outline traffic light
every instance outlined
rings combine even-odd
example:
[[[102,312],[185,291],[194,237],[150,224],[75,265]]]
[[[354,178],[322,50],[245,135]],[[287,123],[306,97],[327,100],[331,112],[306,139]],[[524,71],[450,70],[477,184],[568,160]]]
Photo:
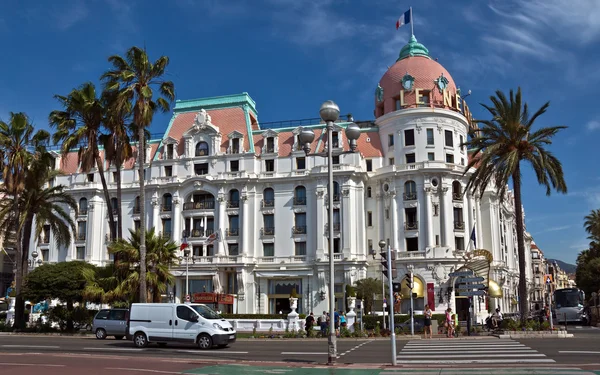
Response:
[[[406,277],[409,289],[411,289],[411,291],[414,287],[414,277],[412,271],[408,273],[406,273]]]
[[[395,279],[397,276],[396,262],[395,261],[396,259],[395,252],[391,251],[391,259],[387,260],[387,251],[381,251],[380,254],[382,259],[381,263],[383,266],[382,272],[385,277],[388,277],[388,268],[390,268],[391,269],[392,279]]]

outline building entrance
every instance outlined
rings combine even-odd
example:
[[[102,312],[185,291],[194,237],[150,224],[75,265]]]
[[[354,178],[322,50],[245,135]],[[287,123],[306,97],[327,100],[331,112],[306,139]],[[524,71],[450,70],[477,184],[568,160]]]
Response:
[[[468,297],[456,297],[455,300],[456,309],[456,313],[458,316],[458,320],[461,321],[467,321],[469,317],[469,308],[470,302]]]

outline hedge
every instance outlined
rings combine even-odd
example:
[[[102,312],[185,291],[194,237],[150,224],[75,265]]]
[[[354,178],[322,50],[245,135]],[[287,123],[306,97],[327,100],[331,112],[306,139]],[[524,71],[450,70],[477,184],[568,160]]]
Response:
[[[220,314],[226,319],[255,319],[253,320],[262,319],[287,319],[287,314]],[[299,314],[299,319],[306,319],[306,314]]]
[[[374,329],[377,325],[378,321],[381,329],[383,326],[383,316],[364,315],[363,319],[364,329]],[[394,315],[394,323],[399,324],[406,321],[411,317],[408,315]],[[437,321],[441,326],[445,321],[445,314],[433,314],[432,319]],[[414,317],[416,319],[423,319],[424,316],[415,314]]]

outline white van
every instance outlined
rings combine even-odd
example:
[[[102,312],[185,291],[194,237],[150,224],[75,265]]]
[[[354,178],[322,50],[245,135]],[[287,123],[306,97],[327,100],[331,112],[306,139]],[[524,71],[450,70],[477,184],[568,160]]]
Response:
[[[236,341],[236,333],[231,324],[208,306],[201,304],[154,303],[135,303],[131,305],[128,324],[128,332],[136,347],[142,348],[147,346],[149,342],[157,342],[160,346],[164,346],[169,342],[195,343],[202,349],[209,349],[215,346],[224,347]]]

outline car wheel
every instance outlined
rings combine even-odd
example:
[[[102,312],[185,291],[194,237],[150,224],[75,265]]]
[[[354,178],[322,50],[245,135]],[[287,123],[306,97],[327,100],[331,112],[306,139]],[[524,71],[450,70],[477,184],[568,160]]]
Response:
[[[124,336],[120,335],[115,335],[117,336],[114,336],[116,340],[120,340],[123,339]]]
[[[145,334],[141,332],[139,332],[135,334],[133,340],[135,346],[139,348],[145,348],[148,344],[147,338]]]
[[[102,340],[106,338],[107,336],[107,334],[105,330],[101,328],[99,329],[97,329],[95,334],[97,339],[101,339]]]
[[[207,334],[201,334],[198,338],[198,345],[200,349],[205,350],[212,348],[213,345],[211,336]]]

